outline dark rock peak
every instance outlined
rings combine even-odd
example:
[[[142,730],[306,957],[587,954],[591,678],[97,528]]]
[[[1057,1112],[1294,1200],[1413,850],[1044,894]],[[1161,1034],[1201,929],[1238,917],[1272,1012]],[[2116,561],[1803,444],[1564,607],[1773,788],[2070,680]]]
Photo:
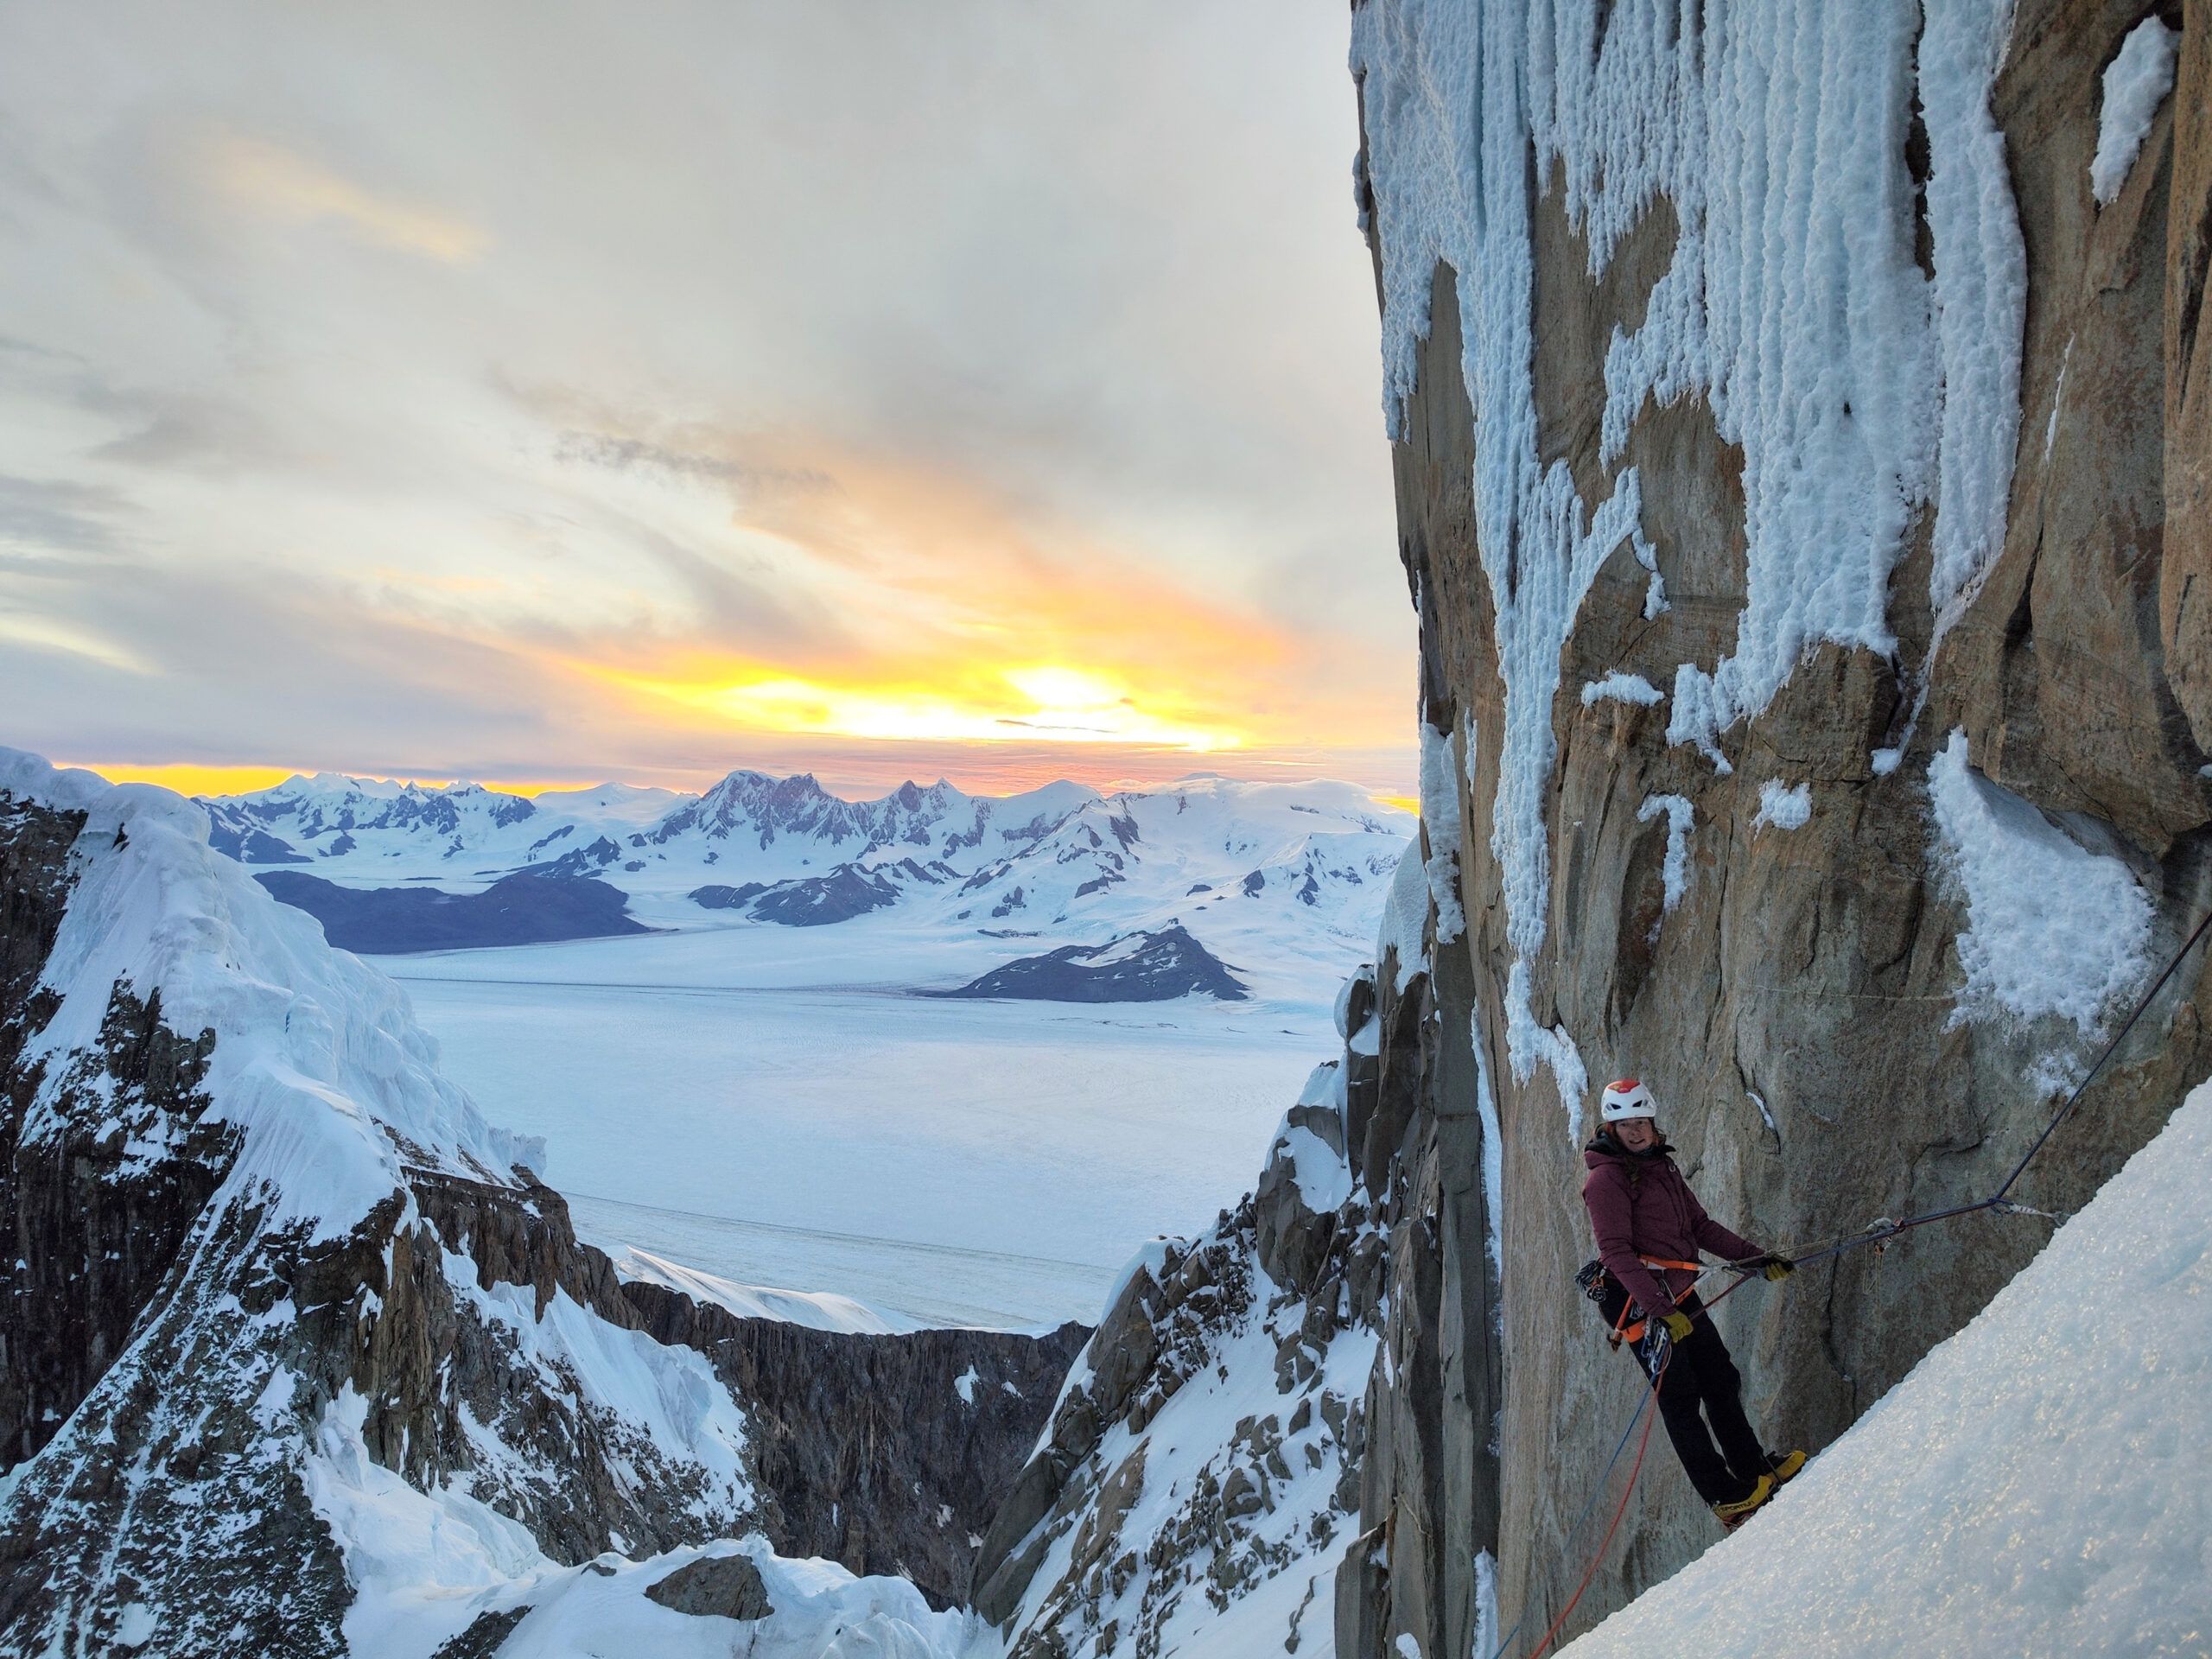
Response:
[[[926,994],[950,997],[1027,999],[1085,1002],[1155,1001],[1201,994],[1223,1001],[1245,1001],[1249,992],[1230,969],[1178,923],[1158,931],[1132,933],[1096,946],[1066,946],[1042,955],[1016,959],[956,989]]]
[[[757,1566],[744,1554],[709,1555],[691,1562],[653,1583],[645,1591],[648,1599],[675,1611],[693,1616],[721,1617],[740,1621],[753,1621],[767,1618],[775,1611]]]

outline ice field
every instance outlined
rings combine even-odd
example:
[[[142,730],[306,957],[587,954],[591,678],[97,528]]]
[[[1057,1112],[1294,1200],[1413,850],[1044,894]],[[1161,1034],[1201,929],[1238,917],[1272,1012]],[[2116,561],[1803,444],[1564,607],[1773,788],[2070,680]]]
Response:
[[[696,937],[378,960],[406,986],[422,1024],[441,1041],[446,1070],[498,1124],[547,1140],[549,1180],[570,1198],[580,1230],[602,1245],[629,1245],[745,1283],[837,1292],[925,1322],[1030,1325],[1094,1318],[1118,1267],[1151,1234],[1195,1231],[1249,1185],[1276,1121],[1335,1041],[1326,1007],[1203,1001],[1096,1007],[1043,1002],[950,1002],[878,988],[633,982],[680,961],[702,979]],[[820,977],[835,977],[842,945],[825,936]],[[747,978],[726,949],[717,954],[723,980]],[[794,935],[773,930],[779,952]]]

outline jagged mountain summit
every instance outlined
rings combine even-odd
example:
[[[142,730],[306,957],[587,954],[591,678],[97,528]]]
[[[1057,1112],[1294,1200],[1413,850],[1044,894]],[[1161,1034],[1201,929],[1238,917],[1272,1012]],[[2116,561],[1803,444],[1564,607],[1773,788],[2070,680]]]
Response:
[[[641,824],[643,795],[626,795],[585,817],[462,785],[436,791],[322,777],[207,803],[219,847],[251,867],[269,867],[271,887],[316,913],[354,949],[427,949],[425,889],[465,895],[505,885],[502,907],[442,906],[435,941],[448,948],[625,931],[586,922],[606,907],[517,879],[602,884],[622,896],[631,925],[683,931],[756,925],[816,929],[867,920],[887,938],[1013,942],[962,976],[1065,948],[1103,949],[1120,938],[1178,930],[1214,960],[1252,964],[1269,993],[1326,998],[1344,951],[1363,948],[1412,819],[1340,783],[1258,784],[1206,775],[1109,796],[1067,782],[1006,798],[969,796],[948,784],[906,785],[878,800],[844,801],[806,775],[782,778],[742,770]],[[1192,989],[1213,995],[1223,982],[1200,974]],[[360,891],[353,899],[297,878]]]

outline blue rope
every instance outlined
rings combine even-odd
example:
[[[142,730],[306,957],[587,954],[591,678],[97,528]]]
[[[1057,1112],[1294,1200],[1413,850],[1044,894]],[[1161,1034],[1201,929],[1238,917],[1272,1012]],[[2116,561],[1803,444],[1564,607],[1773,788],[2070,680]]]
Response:
[[[1558,1552],[1564,1556],[1602,1497],[1612,1470],[1645,1411],[1656,1398],[1656,1388],[1647,1388],[1612,1451],[1581,1512],[1578,1515],[1561,1542]],[[1521,1616],[1506,1633],[1488,1659],[1502,1659],[1515,1640],[1528,1616],[1525,1605]]]

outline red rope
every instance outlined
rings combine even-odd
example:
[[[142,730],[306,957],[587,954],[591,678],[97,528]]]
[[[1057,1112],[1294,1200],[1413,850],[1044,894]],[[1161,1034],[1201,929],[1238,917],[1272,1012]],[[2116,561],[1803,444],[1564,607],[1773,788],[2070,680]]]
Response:
[[[1528,1659],[1538,1659],[1572,1613],[1604,1559],[1634,1491],[1649,1440],[1652,1426],[1658,1414],[1656,1405],[1661,1380],[1671,1359],[1671,1347],[1667,1360],[1662,1363],[1659,1376],[1654,1378],[1647,1404],[1649,1409],[1639,1442],[1637,1453],[1618,1507],[1577,1587],[1560,1612],[1531,1653]]]

